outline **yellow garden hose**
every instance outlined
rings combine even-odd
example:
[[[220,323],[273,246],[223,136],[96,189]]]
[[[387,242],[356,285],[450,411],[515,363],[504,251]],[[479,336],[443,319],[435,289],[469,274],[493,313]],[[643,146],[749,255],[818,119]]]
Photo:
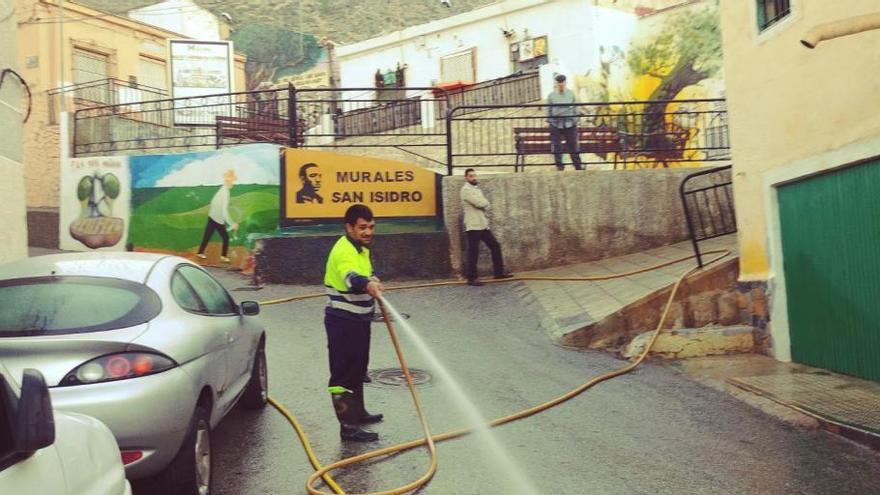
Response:
[[[285,416],[297,432],[312,465],[316,471],[307,479],[306,488],[310,495],[333,495],[313,487],[320,477],[337,494],[347,493],[330,477],[330,472],[340,468],[363,462],[370,459],[408,450],[427,444],[431,458],[431,464],[427,472],[415,481],[391,490],[370,493],[364,495],[399,495],[415,490],[430,481],[437,469],[436,442],[457,438],[472,432],[469,428],[438,434],[432,436],[393,327],[392,319],[387,313],[384,303],[380,300],[379,305],[413,399],[425,436],[421,439],[376,450],[341,460],[323,467],[314,454],[304,432],[292,414],[270,396],[269,403]],[[624,367],[598,376],[569,392],[549,401],[510,415],[493,420],[488,424],[493,427],[528,417],[556,406],[573,398],[599,383],[630,372],[644,361],[661,333],[670,309],[681,283],[701,268],[695,267],[682,273],[674,284],[660,319],[650,341],[640,356],[636,360]],[[489,283],[520,281],[599,281],[626,277],[655,270],[692,259],[695,256],[688,256],[653,266],[619,274],[587,277],[566,277],[520,276],[503,280],[488,280]],[[386,288],[385,291],[456,285],[463,285],[465,281],[446,281]],[[326,296],[323,292],[264,301],[261,305],[272,305]],[[720,254],[704,265],[712,265],[730,254],[728,250],[713,250],[703,254]]]

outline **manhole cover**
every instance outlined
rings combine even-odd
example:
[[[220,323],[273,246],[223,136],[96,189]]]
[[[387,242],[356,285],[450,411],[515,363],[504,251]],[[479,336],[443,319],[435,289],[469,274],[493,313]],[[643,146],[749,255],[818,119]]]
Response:
[[[385,320],[383,314],[380,312],[376,312],[373,316],[373,322],[384,322]],[[401,318],[405,320],[406,320],[410,319],[410,315],[406,313],[400,313]],[[394,321],[393,317],[392,316],[392,321]]]
[[[372,379],[374,384],[380,384],[394,386],[407,387],[406,380],[403,370],[400,368],[370,370],[368,374]],[[414,385],[423,385],[430,384],[432,377],[427,371],[415,368],[409,368],[410,374],[412,378]]]

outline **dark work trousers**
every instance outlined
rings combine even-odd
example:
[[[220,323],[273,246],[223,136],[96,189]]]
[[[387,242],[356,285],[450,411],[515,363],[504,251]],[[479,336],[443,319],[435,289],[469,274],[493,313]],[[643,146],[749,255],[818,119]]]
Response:
[[[325,314],[324,322],[327,335],[330,373],[329,387],[340,386],[356,393],[363,385],[363,378],[368,368],[371,334],[371,321],[350,320],[342,317]]]
[[[229,238],[225,224],[218,223],[209,217],[198,253],[203,254],[210,239],[215,231],[219,232],[222,240],[222,256],[227,256]]]
[[[480,241],[484,242],[490,250],[492,258],[494,274],[496,276],[500,276],[504,274],[503,259],[500,246],[498,242],[489,229],[483,230],[471,230],[466,232],[468,241],[468,251],[466,273],[468,280],[473,280],[477,278],[477,264],[479,253]]]
[[[560,128],[550,125],[551,142],[551,146],[554,157],[555,164],[558,170],[564,170],[563,157],[562,140],[565,139],[565,147],[569,154],[576,170],[582,170],[582,164],[579,152],[578,131],[577,127]]]

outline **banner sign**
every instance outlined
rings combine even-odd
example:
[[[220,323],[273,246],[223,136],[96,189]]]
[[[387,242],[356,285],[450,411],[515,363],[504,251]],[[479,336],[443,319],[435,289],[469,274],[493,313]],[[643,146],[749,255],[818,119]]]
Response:
[[[281,223],[285,226],[306,223],[328,223],[341,221],[348,207],[354,204],[364,204],[370,207],[377,217],[432,217],[438,214],[440,175],[424,168],[402,162],[327,152],[287,148],[282,155],[282,206]]]
[[[216,125],[215,117],[229,112],[228,105],[231,101],[228,94],[234,91],[232,64],[233,50],[231,42],[223,41],[169,40],[172,80],[172,98],[199,97],[226,94],[222,96],[174,101],[174,125]]]

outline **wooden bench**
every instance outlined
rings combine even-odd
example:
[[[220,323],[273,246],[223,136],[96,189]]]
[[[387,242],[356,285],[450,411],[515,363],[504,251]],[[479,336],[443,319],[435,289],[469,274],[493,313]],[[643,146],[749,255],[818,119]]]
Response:
[[[245,117],[225,116],[216,116],[216,138],[217,148],[223,145],[223,138],[230,138],[252,142],[266,142],[286,145],[290,145],[290,135],[289,120],[259,115]],[[303,134],[305,123],[300,119],[296,134],[297,146],[304,144]]]
[[[578,127],[579,153],[592,153],[605,157],[609,154],[614,154],[614,168],[617,169],[617,156],[623,150],[619,132],[615,129],[602,127]],[[516,154],[516,160],[515,171],[525,170],[525,155],[552,154],[552,144],[549,127],[513,127]]]

